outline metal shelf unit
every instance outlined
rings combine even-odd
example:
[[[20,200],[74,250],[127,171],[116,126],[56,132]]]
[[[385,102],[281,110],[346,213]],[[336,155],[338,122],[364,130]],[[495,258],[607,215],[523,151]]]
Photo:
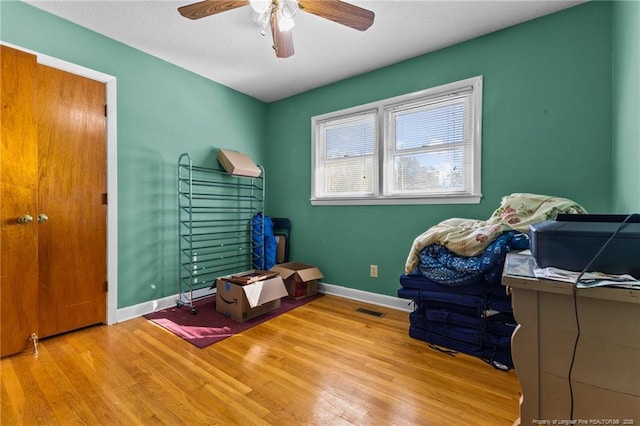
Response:
[[[253,262],[260,264],[263,260],[257,256],[265,250],[255,250],[260,246],[264,247],[264,229],[261,220],[258,226],[252,226],[252,220],[258,214],[264,212],[265,189],[264,168],[260,167],[262,174],[258,177],[235,176],[220,170],[194,166],[189,154],[184,153],[179,156],[178,167],[178,198],[179,274],[177,306],[189,306],[195,315],[198,311],[193,302],[211,295],[217,278],[222,276],[256,269]]]

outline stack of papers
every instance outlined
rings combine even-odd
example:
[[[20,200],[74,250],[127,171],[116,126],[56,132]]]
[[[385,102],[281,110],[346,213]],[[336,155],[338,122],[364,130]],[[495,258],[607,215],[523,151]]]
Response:
[[[617,287],[640,290],[640,281],[628,274],[616,275],[608,274],[597,272],[587,272],[581,277],[579,282],[576,284],[580,272],[570,271],[552,267],[534,268],[535,278],[566,282],[575,284],[577,288],[586,288],[604,286],[610,286]]]

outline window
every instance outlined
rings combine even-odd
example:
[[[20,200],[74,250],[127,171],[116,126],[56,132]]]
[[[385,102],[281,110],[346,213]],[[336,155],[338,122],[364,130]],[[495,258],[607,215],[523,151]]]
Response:
[[[482,76],[469,79],[365,105],[312,118],[312,204],[365,204],[478,203],[481,197],[480,187]]]

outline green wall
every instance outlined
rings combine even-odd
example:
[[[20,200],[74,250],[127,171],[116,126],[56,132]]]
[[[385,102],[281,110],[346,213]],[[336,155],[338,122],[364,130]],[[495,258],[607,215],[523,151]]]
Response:
[[[609,3],[593,2],[403,62],[271,104],[268,110],[268,149],[266,155],[269,174],[271,215],[290,217],[293,224],[291,253],[295,260],[316,265],[325,273],[324,282],[394,296],[413,238],[438,222],[451,217],[486,219],[498,206],[502,196],[515,192],[531,192],[572,198],[592,212],[605,212],[611,209],[612,162],[611,141],[611,7]],[[350,206],[310,206],[310,121],[312,116],[423,89],[476,75],[484,75],[482,181],[483,201],[477,205]],[[369,278],[369,264],[379,264],[379,278]]]
[[[117,77],[118,169],[118,308],[175,294],[177,282],[177,266],[176,165],[181,152],[190,152],[196,164],[217,167],[216,148],[225,147],[245,152],[263,164],[266,104],[163,61],[20,2],[1,1],[0,39],[6,42],[99,71]]]
[[[448,217],[487,218],[500,202],[501,197],[513,192],[534,192],[573,198],[592,212],[609,212],[614,204],[618,210],[638,210],[640,183],[628,184],[638,177],[638,126],[638,101],[625,92],[638,84],[637,4],[592,2],[577,7],[268,105],[20,2],[1,1],[0,39],[118,77],[118,144],[119,308],[174,294],[177,277],[175,163],[180,152],[192,152],[197,164],[212,165],[215,148],[224,147],[246,152],[267,167],[267,214],[292,218],[292,259],[320,266],[325,282],[393,296],[412,240],[430,226]],[[310,120],[312,116],[423,89],[476,75],[484,75],[483,170],[483,200],[479,205],[310,206]],[[368,278],[369,264],[379,264],[379,279]]]
[[[640,213],[640,27],[640,1],[620,1],[613,4],[612,32],[613,36],[613,169],[613,209],[619,213]]]

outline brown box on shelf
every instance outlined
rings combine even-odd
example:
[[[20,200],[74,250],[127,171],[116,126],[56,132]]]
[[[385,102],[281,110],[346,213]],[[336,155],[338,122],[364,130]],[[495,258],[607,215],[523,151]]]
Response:
[[[220,149],[217,154],[217,158],[219,162],[228,173],[235,175],[253,177],[258,177],[261,173],[261,169],[254,163],[252,159],[245,154],[238,152],[224,149]]]
[[[317,280],[324,276],[317,267],[295,262],[288,262],[290,263],[277,264],[269,270],[278,272],[284,280],[289,297],[295,299],[299,299],[313,295],[317,293]]]
[[[237,321],[242,322],[254,318],[272,311],[280,307],[280,299],[288,294],[287,290],[281,277],[276,275],[274,277],[245,284],[238,284],[230,281],[231,276],[227,277],[223,277],[216,280],[217,295],[216,296],[216,310]]]

